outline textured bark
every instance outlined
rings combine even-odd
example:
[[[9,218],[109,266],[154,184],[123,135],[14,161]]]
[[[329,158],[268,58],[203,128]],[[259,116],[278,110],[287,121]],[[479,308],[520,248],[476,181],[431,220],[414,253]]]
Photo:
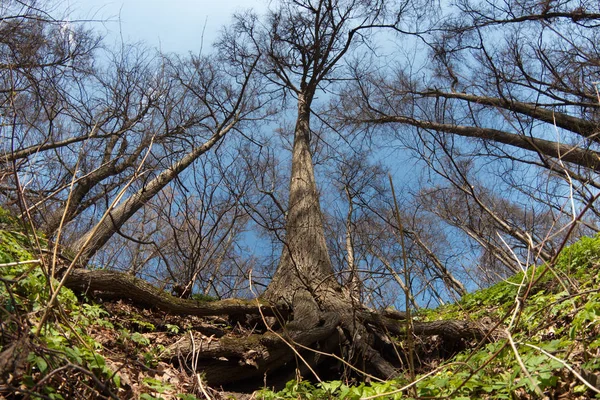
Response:
[[[277,303],[282,301],[291,305],[293,319],[284,326],[284,330],[295,342],[299,340],[312,349],[329,349],[339,355],[346,353],[353,356],[346,362],[359,364],[363,371],[385,378],[393,377],[398,373],[393,361],[385,357],[375,345],[377,336],[381,334],[376,327],[369,328],[357,319],[356,311],[363,308],[352,296],[351,290],[342,287],[336,279],[326,244],[323,221],[310,147],[310,131],[311,104],[316,88],[316,80],[304,84],[298,95],[298,109],[292,154],[292,167],[285,239],[279,266],[263,298]],[[309,350],[306,355],[313,367],[324,360]],[[327,336],[319,337],[312,335],[315,330],[320,332],[325,329]],[[278,366],[288,358],[278,355],[283,361],[278,361]],[[337,330],[338,335],[332,335],[332,328]],[[208,369],[214,370],[215,364]],[[306,372],[311,370],[306,366]],[[299,367],[304,363],[298,362]]]
[[[20,377],[27,371],[28,365],[28,357],[32,348],[29,338],[25,335],[21,335],[9,345],[4,348],[2,352],[0,352],[0,384],[19,382]]]
[[[265,294],[266,298],[273,301],[283,300],[291,304],[295,292],[300,289],[305,289],[317,297],[321,293],[326,293],[330,288],[341,289],[339,283],[335,280],[333,270],[326,243],[323,225],[323,220],[314,173],[314,169],[310,149],[310,104],[312,95],[301,95],[298,100],[298,116],[294,134],[294,141],[292,157],[292,170],[290,182],[290,189],[285,241],[279,265],[274,277]]]
[[[423,336],[439,336],[448,342],[456,342],[465,339],[475,339],[479,340],[485,337],[486,332],[486,328],[476,323],[467,321],[447,320],[440,321],[424,322],[412,321],[414,335]],[[370,311],[362,311],[358,313],[361,320],[378,326],[383,328],[390,333],[401,335],[405,335],[406,324],[398,322],[406,319],[406,313],[393,310],[385,310],[381,313]]]
[[[341,290],[320,291],[320,298],[305,289],[298,288],[292,298],[293,318],[276,331],[270,330],[241,336],[222,332],[215,334],[186,333],[179,341],[167,348],[160,356],[163,360],[183,362],[204,373],[208,383],[212,385],[240,385],[261,382],[266,378],[271,384],[280,385],[293,378],[297,368],[307,378],[322,365],[342,369],[336,356],[341,357],[364,372],[386,379],[396,376],[402,364],[393,348],[390,333],[398,337],[405,336],[405,313],[389,309],[377,312],[352,303],[349,292]],[[254,300],[239,300],[233,299],[211,302],[180,299],[158,289],[141,279],[116,271],[92,271],[76,269],[68,277],[66,285],[74,290],[94,293],[101,296],[129,299],[135,303],[159,309],[172,314],[203,316],[224,315],[242,321],[249,315],[260,316],[276,316],[280,322],[289,318],[287,306],[274,307],[267,303]],[[433,322],[413,322],[414,334],[421,337],[438,336],[451,348],[468,340],[483,338],[486,330],[474,323],[462,321],[437,321]],[[2,360],[13,358],[3,354]]]
[[[214,386],[233,383],[250,379],[256,379],[261,382],[266,373],[276,375],[279,369],[291,363],[293,369],[296,365],[296,354],[292,349],[301,352],[303,346],[309,346],[320,341],[324,341],[334,335],[336,330],[335,320],[328,323],[300,331],[290,330],[277,334],[270,332],[261,335],[257,334],[241,337],[225,337],[218,340],[200,337],[192,339],[189,335],[170,347],[160,357],[164,359],[183,358],[190,354],[195,354],[196,368],[202,370],[209,384]]]
[[[283,251],[278,268],[272,281],[266,291],[264,297],[273,302],[284,302],[291,305],[294,319],[285,326],[286,331],[298,331],[304,341],[306,335],[325,321],[335,321],[340,334],[336,341],[328,343],[327,347],[347,348],[358,357],[353,361],[362,363],[366,371],[385,378],[390,378],[396,374],[396,369],[390,361],[385,359],[372,345],[374,341],[374,332],[370,331],[356,319],[356,308],[363,308],[352,298],[351,291],[342,287],[336,279],[328,252],[324,233],[323,220],[315,178],[310,147],[310,105],[314,91],[308,88],[299,95],[297,124],[295,128],[288,213],[286,223],[286,233]],[[321,348],[323,344],[314,339],[311,343],[312,348]]]
[[[385,344],[391,344],[390,340],[386,337],[387,332],[400,336],[405,336],[405,323],[393,320],[374,312],[363,311],[355,314],[362,323],[346,314],[328,313],[320,313],[317,325],[303,325],[299,323],[290,322],[280,333],[268,332],[262,335],[255,334],[243,337],[224,337],[219,339],[203,337],[192,338],[188,335],[166,350],[160,357],[167,360],[176,358],[197,360],[196,368],[203,371],[210,385],[233,384],[254,379],[262,381],[266,377],[271,384],[281,384],[293,378],[293,372],[296,368],[300,369],[305,377],[310,378],[311,370],[328,361],[337,361],[332,355],[339,353],[341,347],[353,348],[354,356],[346,361],[357,366],[361,370],[384,379],[392,378],[398,375],[400,364],[392,344],[388,351],[384,351],[375,344],[383,336]],[[452,321],[414,322],[414,334],[420,337],[437,336],[441,338],[447,349],[463,347],[468,340],[475,339],[480,340],[485,336],[485,330],[476,324],[466,321]],[[319,353],[307,349],[317,349]],[[301,360],[297,354],[303,355]]]

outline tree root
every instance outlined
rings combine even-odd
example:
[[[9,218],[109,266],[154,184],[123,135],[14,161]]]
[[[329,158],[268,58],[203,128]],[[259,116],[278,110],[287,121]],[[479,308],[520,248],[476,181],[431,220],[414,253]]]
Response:
[[[292,313],[284,306],[275,307],[257,300],[227,300],[204,302],[177,298],[154,287],[145,281],[120,272],[76,269],[67,277],[66,286],[79,291],[92,292],[97,295],[129,299],[138,304],[153,307],[172,314],[202,316],[226,315],[242,322],[246,315],[258,316],[265,322],[266,332],[241,335],[229,334],[218,338],[214,336],[208,337],[199,333],[188,333],[161,354],[161,359],[179,363],[192,371],[202,371],[207,382],[212,386],[231,385],[237,388],[245,381],[259,387],[265,379],[271,385],[280,386],[293,377],[296,371],[309,375],[326,373],[335,369],[339,375],[344,370],[351,370],[353,375],[372,376],[383,379],[388,379],[399,374],[405,362],[391,335],[402,338],[405,334],[404,313],[390,310],[378,312],[361,307],[354,307],[345,298],[343,293],[331,292],[326,300],[318,303],[309,291],[298,290],[293,298]],[[473,323],[462,321],[415,322],[413,333],[419,337],[438,336],[445,347],[451,348],[470,339],[479,340],[485,336],[485,330]],[[277,316],[281,328],[275,331],[263,319],[267,316]],[[292,321],[284,322],[292,314]]]
[[[92,292],[99,297],[107,296],[112,298],[129,299],[138,305],[154,307],[172,314],[179,315],[208,316],[222,315],[237,316],[262,314],[268,316],[287,314],[287,308],[283,306],[273,307],[267,304],[261,303],[259,299],[251,300],[229,299],[217,301],[201,301],[177,298],[155,287],[143,280],[122,272],[105,270],[95,270],[75,269],[67,276],[66,287],[79,292],[88,293]]]

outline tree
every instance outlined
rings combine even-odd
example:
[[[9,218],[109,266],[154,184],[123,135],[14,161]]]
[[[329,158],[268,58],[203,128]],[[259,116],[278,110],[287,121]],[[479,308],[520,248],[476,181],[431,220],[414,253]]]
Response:
[[[179,160],[169,165],[148,182],[118,205],[111,205],[102,220],[75,242],[74,247],[80,249],[82,259],[87,260],[93,255],[123,226],[125,222],[147,202],[178,176],[185,169],[219,142],[229,132],[234,130],[237,124],[249,114],[259,107],[245,102],[249,95],[246,91],[250,83],[253,66],[250,66],[243,77],[243,82],[240,87],[232,88],[225,82],[219,81],[218,77],[212,76],[216,71],[210,65],[200,62],[197,67],[209,72],[209,81],[199,83],[201,91],[194,93],[201,96],[198,100],[204,105],[206,112],[199,120],[208,122],[200,125],[212,135],[207,141],[199,145],[195,145]],[[214,85],[224,85],[216,89],[220,92],[208,92],[203,85],[209,86]],[[227,100],[214,99],[213,96],[223,96]]]
[[[220,50],[235,60],[253,54],[259,54],[261,58],[256,69],[286,96],[294,97],[296,104],[288,204],[282,253],[278,267],[262,298],[272,304],[289,305],[292,318],[290,322],[282,322],[284,335],[289,344],[281,348],[280,333],[257,340],[266,350],[251,360],[256,369],[245,367],[232,369],[231,364],[214,360],[203,364],[209,382],[216,383],[260,376],[267,371],[274,371],[292,361],[297,353],[304,361],[298,366],[301,371],[312,371],[319,364],[330,365],[336,363],[335,359],[326,360],[311,351],[301,350],[317,347],[326,352],[334,352],[342,346],[351,355],[347,362],[361,364],[364,371],[386,378],[395,375],[399,359],[392,354],[381,350],[388,343],[386,329],[399,332],[397,324],[359,305],[352,307],[351,291],[340,285],[332,265],[325,238],[322,214],[315,176],[311,148],[311,119],[316,95],[339,76],[337,69],[344,55],[348,53],[363,31],[381,25],[380,19],[384,11],[381,5],[351,1],[283,1],[275,11],[270,13],[262,25],[254,14],[237,15],[236,23],[219,43]],[[220,344],[220,352],[233,352],[244,360],[240,364],[249,363],[246,348],[252,343],[250,339]],[[299,350],[290,351],[286,346],[299,346]]]
[[[56,18],[39,8],[36,1],[6,1],[0,7],[0,113],[2,120],[0,130],[2,137],[2,155],[1,164],[4,175],[12,184],[2,188],[2,195],[8,204],[18,203],[22,212],[28,207],[21,196],[17,174],[35,164],[42,165],[39,160],[32,160],[28,166],[24,159],[44,150],[54,150],[82,140],[86,135],[71,137],[65,131],[73,126],[63,125],[63,116],[72,112],[69,99],[73,92],[82,89],[84,81],[90,76],[91,62],[99,45],[99,39],[91,30],[70,24],[65,20]],[[29,199],[39,200],[56,190],[55,179],[45,180],[40,189],[28,186]],[[46,171],[55,168],[60,161],[51,155],[48,169],[39,168],[36,174],[41,182],[47,177]]]
[[[451,15],[439,28],[441,35],[431,35],[427,42],[434,62],[432,75],[425,85],[419,85],[414,78],[399,74],[395,81],[372,81],[360,90],[361,95],[365,95],[360,107],[365,122],[380,123],[398,123],[506,144],[537,153],[541,163],[547,167],[557,169],[557,159],[597,172],[598,115],[598,98],[595,83],[597,58],[596,31],[600,14],[596,13],[593,2],[573,2],[528,4],[517,2],[495,7],[482,3],[463,1],[457,5],[456,16]],[[552,140],[553,124],[562,134],[560,139]],[[506,122],[502,128],[489,127],[494,123],[501,127],[500,121]],[[387,95],[389,100],[384,106],[381,95]],[[542,130],[534,126],[536,122],[549,129]],[[501,31],[501,41],[494,36]],[[415,112],[407,113],[411,106]]]
[[[395,78],[374,77],[357,82],[345,104],[349,120],[369,124],[403,124],[425,131],[433,131],[477,139],[486,144],[489,151],[499,156],[510,157],[506,149],[511,147],[521,149],[514,157],[581,181],[595,181],[594,174],[599,171],[598,134],[598,95],[596,86],[598,57],[597,32],[600,17],[593,2],[530,3],[514,2],[493,6],[483,2],[461,1],[436,28],[438,34],[422,35],[430,50],[431,68],[422,81],[401,71],[387,75]]]
[[[292,96],[297,100],[296,121],[293,134],[292,167],[283,249],[278,268],[264,295],[265,299],[275,303],[283,301],[291,305],[295,320],[286,325],[287,329],[302,331],[307,337],[312,329],[318,328],[321,332],[316,339],[322,340],[334,331],[338,323],[331,318],[341,318],[345,329],[355,331],[354,318],[346,303],[348,294],[335,278],[324,235],[323,220],[313,166],[311,151],[311,130],[310,123],[313,103],[316,95],[335,77],[335,69],[342,58],[352,47],[354,36],[378,22],[383,11],[380,5],[373,7],[350,1],[284,1],[276,10],[268,15],[265,26],[261,26],[254,15],[239,16],[234,29],[221,41],[221,46],[231,53],[250,42],[256,53],[262,56],[257,68],[287,96]],[[394,368],[366,343],[362,342],[363,351],[369,363],[381,375],[389,376],[393,374]],[[325,317],[325,326],[318,326]]]
[[[76,138],[38,137],[23,153],[12,151],[8,157],[28,165],[27,156],[39,151],[54,154],[62,179],[47,178],[53,190],[49,203],[61,218],[59,228],[65,220],[77,220],[87,213],[87,220],[70,246],[77,254],[64,273],[61,283],[85,292],[99,291],[134,300],[173,313],[193,315],[227,315],[235,322],[252,319],[254,333],[244,337],[230,336],[211,342],[193,357],[194,369],[202,367],[210,384],[217,385],[265,377],[275,383],[288,380],[297,370],[304,374],[333,369],[338,373],[349,366],[353,374],[388,378],[398,374],[398,369],[413,357],[414,346],[409,346],[408,354],[398,354],[391,334],[411,340],[414,334],[439,335],[450,344],[464,344],[471,338],[482,339],[480,328],[451,320],[438,323],[412,323],[408,314],[391,310],[378,312],[356,302],[350,291],[337,280],[325,238],[324,219],[314,171],[311,120],[315,114],[316,97],[326,94],[336,81],[344,78],[343,61],[373,29],[394,26],[412,3],[394,4],[393,14],[380,2],[352,0],[285,0],[262,21],[251,13],[238,16],[235,23],[218,44],[219,55],[193,58],[183,63],[168,63],[162,58],[158,74],[145,73],[138,79],[139,68],[124,68],[116,63],[114,81],[90,74],[110,95],[108,105],[95,97],[97,108],[79,108],[65,102],[80,120],[63,113],[64,125],[83,126]],[[277,207],[285,217],[285,232],[278,268],[262,297],[251,301],[229,299],[213,302],[200,302],[174,298],[134,276],[114,271],[75,269],[76,261],[87,261],[117,234],[126,236],[126,224],[164,189],[182,177],[183,172],[235,130],[250,137],[242,122],[266,116],[274,95],[285,104],[291,100],[295,107],[288,208]],[[192,337],[167,350],[165,358],[183,352],[196,352]],[[184,280],[193,285],[199,269],[190,268]],[[102,122],[102,135],[97,135],[94,120]],[[103,213],[99,220],[90,210],[95,206]],[[263,194],[275,201],[274,191],[263,190]],[[49,302],[48,311],[56,304],[56,291]],[[402,226],[393,226],[401,238],[405,233]],[[76,207],[86,206],[72,211],[68,201],[75,199]],[[185,224],[197,229],[196,221],[186,219]],[[45,191],[36,187],[36,194],[44,200]],[[195,203],[182,198],[182,205],[193,207]],[[87,96],[78,99],[78,105],[87,104]],[[39,324],[41,328],[50,313],[46,312]],[[66,144],[79,143],[78,152]],[[408,268],[407,256],[402,259],[405,272]],[[103,121],[104,107],[110,117]],[[401,220],[395,206],[396,220]],[[201,235],[188,236],[193,241]],[[100,193],[90,196],[92,189]],[[355,197],[349,192],[351,203]]]
[[[125,46],[120,53],[110,54],[106,70],[90,69],[64,79],[52,76],[49,83],[56,88],[58,100],[50,105],[48,96],[39,95],[39,101],[30,107],[33,112],[50,114],[44,119],[17,121],[11,134],[13,143],[19,143],[18,148],[6,149],[3,160],[17,164],[19,171],[30,171],[35,164],[56,172],[44,178],[37,176],[30,185],[28,199],[34,203],[30,210],[42,223],[44,230],[49,234],[69,235],[65,228],[71,221],[78,223],[71,231],[79,237],[69,245],[78,251],[83,262],[93,256],[146,203],[176,178],[185,169],[206,153],[251,115],[257,118],[256,110],[268,113],[257,101],[257,82],[251,79],[255,59],[248,59],[234,71],[224,61],[212,56],[196,57],[166,63],[164,58],[150,59],[138,48]],[[94,226],[95,216],[89,210],[95,208],[105,211],[105,217]],[[15,197],[11,192],[6,192],[6,197]]]
[[[343,210],[328,216],[328,233],[331,252],[338,258],[336,271],[345,272],[348,287],[355,289],[358,282],[362,287],[361,294],[367,304],[388,306],[395,303],[398,308],[398,292],[389,287],[408,289],[402,278],[405,268],[410,269],[412,305],[419,308],[416,296],[428,303],[431,296],[443,304],[447,298],[453,299],[466,293],[464,286],[454,275],[456,268],[448,260],[453,252],[452,246],[447,242],[444,231],[436,227],[437,222],[420,211],[424,208],[417,202],[411,199],[412,195],[405,190],[398,200],[402,207],[401,214],[403,239],[399,235],[400,229],[394,211],[394,203],[389,186],[389,173],[382,164],[369,165],[370,153],[365,148],[339,160],[337,168],[328,175],[334,175],[334,181],[342,199],[337,201]],[[404,265],[401,238],[405,242],[408,265]],[[382,291],[386,298],[381,298]],[[355,144],[353,151],[358,150]]]
[[[466,0],[447,7],[442,18],[420,33],[421,44],[430,51],[419,69],[406,61],[400,68],[379,72],[355,70],[356,79],[351,82],[335,108],[341,118],[355,128],[378,132],[388,139],[392,137],[413,151],[426,167],[426,179],[431,182],[432,170],[446,182],[432,188],[423,187],[421,196],[433,211],[453,225],[460,227],[484,247],[485,257],[493,256],[512,271],[516,268],[514,257],[508,255],[506,245],[499,242],[498,231],[507,236],[515,249],[530,249],[543,260],[551,259],[573,223],[575,231],[597,230],[594,219],[578,214],[577,209],[595,212],[600,154],[599,139],[600,125],[598,87],[598,28],[600,20],[596,3],[587,1],[543,2],[512,1],[501,4]],[[499,175],[497,187],[485,184]],[[518,196],[521,206],[513,202]]]

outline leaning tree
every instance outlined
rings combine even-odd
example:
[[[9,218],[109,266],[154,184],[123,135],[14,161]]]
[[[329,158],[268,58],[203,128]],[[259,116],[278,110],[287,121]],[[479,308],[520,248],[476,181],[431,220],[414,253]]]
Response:
[[[506,257],[497,242],[498,231],[512,239],[511,245],[534,250],[541,260],[549,260],[564,241],[565,232],[597,232],[598,173],[600,169],[600,99],[598,88],[600,58],[598,45],[600,20],[597,1],[534,2],[530,1],[493,2],[462,0],[445,10],[446,16],[436,28],[420,36],[429,54],[418,74],[409,74],[404,67],[379,73],[361,73],[361,79],[352,81],[337,108],[345,121],[356,127],[384,132],[411,149],[426,166],[429,174],[433,171],[442,178],[446,204],[452,191],[463,198],[455,206],[474,205],[486,215],[488,235],[475,234],[467,221],[456,221],[466,213],[458,207],[442,216],[440,188],[424,190],[422,197],[432,199],[435,189],[438,195],[432,211],[476,240],[505,266],[514,262],[514,257]],[[524,216],[533,214],[539,224],[541,215],[552,218],[544,232],[517,218],[518,213]],[[526,207],[518,212],[511,203],[518,197]],[[497,177],[494,193],[486,193],[493,177]],[[474,171],[486,171],[473,178]],[[577,207],[569,205],[569,197]],[[590,210],[585,217],[581,210]],[[468,212],[468,219],[476,214]]]

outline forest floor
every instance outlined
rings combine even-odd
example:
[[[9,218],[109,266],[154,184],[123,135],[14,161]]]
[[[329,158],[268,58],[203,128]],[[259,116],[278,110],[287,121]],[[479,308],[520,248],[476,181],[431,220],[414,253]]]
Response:
[[[374,379],[342,379],[323,381],[298,377],[284,387],[270,388],[258,381],[254,390],[229,392],[219,387],[211,387],[203,379],[202,371],[194,370],[193,356],[212,343],[225,336],[242,336],[254,333],[252,325],[221,317],[178,316],[136,305],[124,299],[100,300],[96,297],[77,295],[67,288],[60,289],[57,305],[50,307],[46,276],[38,262],[22,262],[37,259],[28,236],[8,228],[5,223],[0,229],[0,398],[89,399],[95,398],[144,399],[344,399],[403,398],[572,399],[600,398],[600,236],[582,239],[562,252],[553,266],[531,266],[527,270],[489,288],[466,295],[459,302],[434,309],[420,310],[415,317],[416,321],[453,320],[476,321],[487,327],[489,335],[485,340],[465,342],[467,349],[447,349],[434,337],[418,340],[413,347],[416,360],[416,375],[412,380],[406,370],[397,379],[381,382]],[[177,343],[184,340],[191,341],[197,352],[176,354]],[[402,338],[395,338],[399,352],[411,351]],[[38,328],[45,313],[49,322]]]

